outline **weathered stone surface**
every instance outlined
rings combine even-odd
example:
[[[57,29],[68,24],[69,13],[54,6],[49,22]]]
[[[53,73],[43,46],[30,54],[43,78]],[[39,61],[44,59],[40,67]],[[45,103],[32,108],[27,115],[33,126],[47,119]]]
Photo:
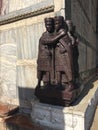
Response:
[[[39,9],[41,5],[42,6],[45,5],[45,2],[48,6],[49,3],[53,3],[53,0],[48,0],[50,1],[44,0],[32,0],[34,1],[30,0],[24,0],[26,1],[19,0],[15,1],[17,0],[3,0],[3,4],[1,12],[2,15],[8,14],[8,13],[22,9],[29,7],[31,7],[33,5],[34,5],[33,7],[34,9],[35,7],[34,8],[35,5],[39,4],[38,5],[38,6],[37,6],[36,7],[37,8],[39,6]]]
[[[86,49],[86,45],[81,43],[80,41],[79,46],[79,61],[78,59],[79,64],[79,68],[80,72],[85,71],[87,66],[87,59],[86,52],[87,54]]]
[[[98,104],[95,112],[95,113],[93,122],[91,128],[91,130],[96,130],[98,127],[98,121],[97,123],[98,117]]]
[[[4,121],[5,126],[7,129],[8,130],[12,129],[15,130],[20,130],[18,129],[23,130],[44,130],[44,128],[41,128],[43,127],[37,125],[33,123],[32,122],[29,116],[28,115],[18,114],[16,115],[15,115],[11,117],[7,117]]]
[[[14,114],[18,112],[19,108],[19,107],[15,105],[7,104],[0,102],[0,118],[9,116]]]
[[[0,118],[0,129],[3,130],[46,130],[40,126],[33,123],[32,122],[30,119],[30,117],[28,115],[18,114],[16,115],[15,115],[3,118]]]
[[[30,108],[31,108],[31,99],[33,98],[34,94],[34,88],[35,88],[37,83],[36,68],[36,62],[38,50],[38,46],[39,38],[44,30],[43,21],[44,17],[49,17],[47,16],[51,15],[52,17],[53,13],[49,13],[49,14],[45,14],[42,16],[37,17],[34,19],[35,18],[31,18],[20,21],[10,24],[10,26],[8,25],[1,26],[0,31],[0,72],[0,101],[12,104],[20,104],[21,107]],[[39,21],[38,25],[37,22],[37,21]],[[36,34],[35,32],[36,30]]]
[[[92,1],[88,1],[88,0],[84,2],[85,1],[80,0],[76,0],[71,2],[71,18],[73,22],[76,26],[77,33],[80,35],[79,41],[80,39],[79,52],[79,64],[80,72],[81,72],[85,73],[86,77],[89,75],[90,75],[89,71],[95,68],[96,64],[96,35],[94,27],[97,24],[93,21],[97,21],[93,19],[97,18],[96,17],[94,13],[95,12],[97,11],[95,11],[96,5],[96,1],[90,2]],[[89,74],[86,74],[86,72],[89,73]]]
[[[0,74],[1,72],[0,77],[0,86],[2,90],[0,96],[4,95],[15,98],[16,96],[16,94],[14,94],[16,90],[16,44],[12,43],[7,43],[9,44],[4,43],[6,44],[1,44],[0,47],[0,53],[1,51],[0,60],[1,62],[0,69],[1,70]]]

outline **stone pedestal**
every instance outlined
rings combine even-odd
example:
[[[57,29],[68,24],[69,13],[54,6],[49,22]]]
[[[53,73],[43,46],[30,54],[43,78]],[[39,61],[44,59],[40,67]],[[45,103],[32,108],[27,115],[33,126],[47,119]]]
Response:
[[[89,130],[90,126],[92,122],[94,113],[98,102],[98,81],[96,81],[91,84],[90,83],[90,88],[88,92],[86,89],[85,89],[82,94],[79,98],[73,105],[74,106],[69,107],[65,107],[55,106],[47,104],[39,103],[39,101],[35,100],[36,101],[32,101],[32,110],[31,115],[32,121],[42,125],[43,126],[50,128],[50,130]],[[89,86],[84,86],[87,87]]]
[[[55,85],[51,85],[53,86],[47,86],[45,89],[43,85],[43,89],[39,88],[39,87],[35,89],[35,94],[41,103],[45,103],[53,105],[65,106],[69,106],[73,101],[75,101],[76,98],[80,95],[81,89],[79,86],[78,88],[71,91],[67,91],[67,90],[62,88],[62,86],[59,87]]]

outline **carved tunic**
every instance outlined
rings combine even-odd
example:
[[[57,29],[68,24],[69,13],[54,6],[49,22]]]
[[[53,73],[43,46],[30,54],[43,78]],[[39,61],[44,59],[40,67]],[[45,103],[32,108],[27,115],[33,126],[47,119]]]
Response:
[[[41,40],[40,38],[39,48],[38,61],[37,60],[38,66],[38,70],[45,71],[49,71],[49,67],[50,63],[49,65],[50,54],[48,46],[43,44],[41,41]]]
[[[60,76],[62,79],[61,78],[62,82],[68,82],[73,80],[73,66],[72,61],[73,63],[72,58],[73,60],[72,55],[72,47],[71,40],[67,34],[66,36],[65,36],[59,40],[59,41],[56,46],[55,53],[55,63],[56,69],[55,67],[56,71],[56,72],[60,72]]]
[[[39,80],[40,76],[42,76],[42,80],[46,82],[49,82],[50,79],[49,79],[51,64],[51,52],[49,46],[48,47],[45,43],[44,45],[42,38],[43,40],[44,35],[47,35],[47,32],[45,32],[42,36],[39,41],[39,51],[37,63],[37,76]]]

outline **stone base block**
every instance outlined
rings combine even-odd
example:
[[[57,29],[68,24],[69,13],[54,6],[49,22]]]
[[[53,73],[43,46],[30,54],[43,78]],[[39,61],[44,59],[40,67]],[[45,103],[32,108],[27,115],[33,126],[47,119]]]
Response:
[[[74,103],[73,106],[67,107],[55,106],[47,104],[39,103],[39,101],[35,100],[36,101],[32,101],[32,110],[31,115],[32,121],[37,123],[43,126],[44,126],[49,129],[50,127],[50,130],[89,130],[91,124],[93,119],[94,114],[98,101],[98,80],[93,82],[89,85],[90,87],[89,91],[88,92],[85,88],[82,94],[77,101],[77,102]],[[89,86],[84,86],[87,87]]]
[[[45,88],[41,89],[42,88],[36,88],[35,90],[35,94],[41,103],[45,103],[53,105],[64,106],[69,106],[74,100],[75,102],[75,100],[79,95],[81,91],[80,87],[78,87],[78,88],[71,91],[66,91],[66,89],[59,89],[63,87],[62,86],[58,88],[56,87],[58,86],[53,85],[55,86],[49,86]]]

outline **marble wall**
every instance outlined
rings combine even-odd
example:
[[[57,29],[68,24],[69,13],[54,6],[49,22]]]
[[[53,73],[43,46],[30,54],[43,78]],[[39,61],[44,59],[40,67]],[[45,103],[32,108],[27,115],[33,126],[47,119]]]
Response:
[[[55,15],[60,14],[58,15],[63,15],[65,18],[65,0],[59,0],[58,2],[55,0],[2,0],[2,4],[1,13],[2,17],[3,15],[12,14],[14,12],[16,16],[16,12],[23,11],[25,10],[25,12],[29,9],[31,10],[29,11],[41,9],[41,5],[43,9],[43,5],[47,6],[45,7],[53,5],[54,7],[54,9]]]
[[[77,36],[79,36],[80,43],[79,44],[79,53],[80,53],[79,57],[79,61],[80,73],[86,72],[86,70],[88,75],[88,71],[89,72],[95,68],[96,68],[96,0],[93,1],[89,0],[85,1],[79,0],[75,0],[71,2],[71,9],[70,14],[71,12],[71,18],[74,24],[75,25],[76,25]],[[86,75],[85,75],[86,77],[88,76]],[[85,77],[80,77],[83,78]]]
[[[15,11],[28,7],[39,3],[44,1],[48,1],[46,0],[2,0],[2,5],[1,14],[4,15],[9,13]]]
[[[13,97],[14,100],[16,97],[16,60],[17,62],[16,49],[17,47],[15,39],[15,30],[13,29],[10,30],[5,30],[1,32],[0,33],[0,96],[1,100],[4,100],[6,101],[8,99],[5,99],[5,98],[7,97],[9,97],[9,99]],[[4,97],[6,97],[4,98],[4,99],[3,98]]]
[[[34,17],[22,20],[8,24],[0,26],[0,101],[5,102],[12,104],[19,104],[19,105],[24,107],[24,106],[29,108],[30,106],[31,101],[34,95],[33,93],[37,83],[37,79],[36,70],[37,72],[36,63],[38,53],[38,49],[39,39],[44,31],[45,31],[44,22],[44,18],[49,16],[53,16],[55,14],[52,12],[50,13],[41,15],[41,16]]]

